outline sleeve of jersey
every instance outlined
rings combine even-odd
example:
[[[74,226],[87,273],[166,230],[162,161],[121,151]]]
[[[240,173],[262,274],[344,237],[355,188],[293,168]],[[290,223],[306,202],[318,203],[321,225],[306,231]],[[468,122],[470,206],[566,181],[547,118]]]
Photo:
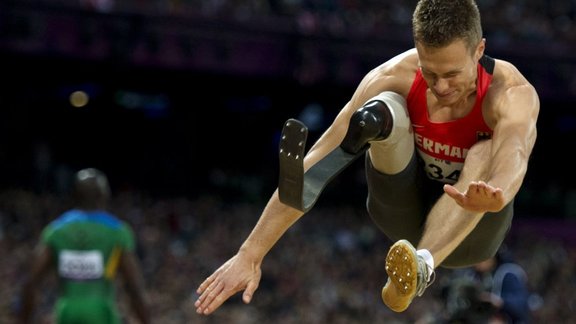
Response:
[[[122,223],[122,224],[119,228],[118,236],[117,240],[118,244],[114,247],[110,254],[106,263],[104,275],[105,279],[111,280],[115,277],[120,259],[123,251],[133,252],[135,248],[134,235],[130,227],[126,223]]]
[[[55,231],[55,227],[50,224],[44,228],[41,233],[40,238],[40,242],[42,243],[50,246],[51,244],[52,238]]]

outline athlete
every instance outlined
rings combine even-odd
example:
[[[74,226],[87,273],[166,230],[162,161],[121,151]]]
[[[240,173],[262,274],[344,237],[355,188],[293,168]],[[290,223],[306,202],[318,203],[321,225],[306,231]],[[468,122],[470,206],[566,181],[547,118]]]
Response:
[[[491,257],[496,253],[511,225],[514,199],[522,184],[537,135],[536,123],[539,112],[539,98],[533,86],[510,62],[493,58],[485,54],[486,40],[483,36],[479,10],[474,0],[419,0],[413,13],[412,24],[415,47],[388,60],[368,73],[331,125],[311,148],[303,162],[306,172],[313,172],[316,164],[337,165],[339,161],[330,161],[339,150],[352,154],[361,153],[366,146],[365,161],[368,191],[367,209],[371,218],[392,242],[384,265],[388,278],[382,290],[382,301],[394,312],[404,312],[416,296],[421,296],[434,279],[434,270],[438,267],[460,267],[469,266]],[[236,254],[205,279],[196,290],[199,296],[195,304],[197,313],[207,315],[212,313],[234,294],[243,290],[242,300],[247,304],[251,301],[261,279],[261,265],[266,254],[281,237],[306,211],[284,203],[276,190],[265,207],[259,220]]]
[[[33,260],[30,274],[23,286],[22,305],[20,312],[21,323],[34,323],[34,310],[37,288],[41,281],[50,270],[55,270],[58,276],[59,296],[55,306],[55,323],[111,324],[123,323],[116,303],[115,282],[117,272],[121,275],[136,316],[143,323],[149,323],[149,319],[142,275],[134,253],[135,243],[134,235],[129,225],[105,210],[111,194],[107,177],[100,171],[89,167],[76,173],[74,187],[75,208],[64,213],[45,227],[42,233],[37,255]]]

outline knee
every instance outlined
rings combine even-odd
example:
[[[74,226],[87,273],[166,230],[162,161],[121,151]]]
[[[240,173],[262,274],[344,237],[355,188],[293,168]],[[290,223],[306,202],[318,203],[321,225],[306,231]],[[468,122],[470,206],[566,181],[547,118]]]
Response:
[[[346,136],[341,144],[341,148],[350,153],[357,153],[367,146],[370,141],[386,139],[392,130],[393,120],[390,109],[384,101],[375,99],[368,102],[354,113],[351,118]]]

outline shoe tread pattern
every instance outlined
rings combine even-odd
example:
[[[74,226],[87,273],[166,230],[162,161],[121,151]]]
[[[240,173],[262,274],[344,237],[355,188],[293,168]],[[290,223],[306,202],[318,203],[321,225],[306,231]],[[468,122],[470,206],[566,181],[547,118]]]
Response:
[[[416,252],[412,245],[405,240],[400,240],[391,247],[386,258],[386,271],[389,277],[396,288],[398,293],[402,295],[416,295],[418,276],[417,277],[418,265],[418,260]]]

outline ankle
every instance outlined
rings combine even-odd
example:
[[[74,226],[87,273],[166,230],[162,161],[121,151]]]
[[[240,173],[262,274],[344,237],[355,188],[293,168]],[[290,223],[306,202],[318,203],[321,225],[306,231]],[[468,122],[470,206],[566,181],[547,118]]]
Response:
[[[427,266],[431,271],[428,271],[426,281],[429,282],[433,273],[435,268],[435,264],[433,255],[431,254],[429,250],[425,249],[421,249],[416,251],[416,254],[421,257],[425,262]]]

